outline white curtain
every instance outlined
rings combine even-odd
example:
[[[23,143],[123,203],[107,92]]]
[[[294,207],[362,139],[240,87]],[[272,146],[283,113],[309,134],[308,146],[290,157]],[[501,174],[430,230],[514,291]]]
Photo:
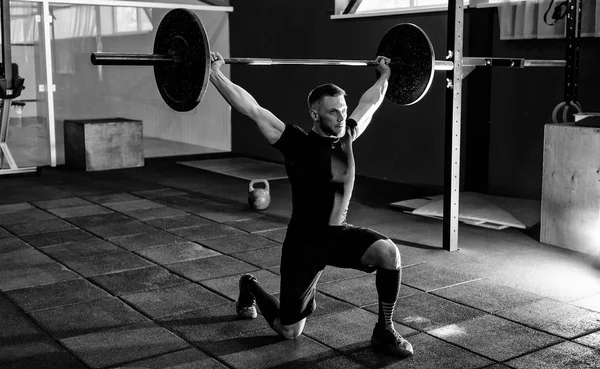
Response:
[[[565,37],[566,31],[566,17],[557,21],[551,18],[555,8],[561,4],[564,0],[556,0],[552,2],[551,0],[501,0],[499,7],[500,37],[503,40],[520,39],[532,39],[561,38]],[[581,27],[581,37],[600,37],[600,4],[595,0],[582,0]],[[552,23],[557,22],[553,25],[548,25],[544,20],[544,14],[548,11],[546,18],[548,23]]]

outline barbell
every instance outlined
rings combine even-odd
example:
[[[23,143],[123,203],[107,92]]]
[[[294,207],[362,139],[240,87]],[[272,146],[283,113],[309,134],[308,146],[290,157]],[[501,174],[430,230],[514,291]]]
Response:
[[[210,45],[204,26],[196,14],[186,9],[173,9],[166,14],[160,23],[155,36],[153,54],[143,54],[108,52],[96,52],[91,54],[91,62],[95,65],[153,66],[157,87],[165,103],[174,110],[183,112],[192,110],[200,103],[208,86],[210,71]],[[386,98],[396,104],[406,106],[418,102],[429,90],[436,70],[453,70],[456,61],[444,60],[436,60],[432,44],[426,33],[418,26],[408,23],[400,23],[389,29],[381,40],[376,54],[391,58],[390,67],[391,71]],[[234,58],[226,58],[225,63],[263,66],[282,65],[303,65],[326,66],[372,67],[377,65],[376,60],[304,59]],[[520,58],[471,58],[460,58],[464,67],[492,66],[507,67],[557,67],[567,65],[565,60],[528,60]]]

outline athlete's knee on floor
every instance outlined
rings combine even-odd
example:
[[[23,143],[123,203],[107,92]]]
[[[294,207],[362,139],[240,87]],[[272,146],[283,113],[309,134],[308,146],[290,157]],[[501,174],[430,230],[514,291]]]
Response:
[[[274,324],[273,328],[276,330],[279,335],[286,339],[291,340],[296,338],[301,335],[302,331],[303,331],[305,319],[299,322],[291,325],[281,325],[278,318]]]

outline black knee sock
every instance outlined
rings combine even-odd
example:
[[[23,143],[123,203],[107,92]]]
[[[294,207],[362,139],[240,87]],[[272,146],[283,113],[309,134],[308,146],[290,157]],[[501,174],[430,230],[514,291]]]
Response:
[[[255,298],[256,302],[267,322],[271,327],[278,316],[279,318],[279,309],[280,305],[278,299],[264,290],[254,278],[248,284],[251,292]]]
[[[393,311],[399,294],[401,281],[401,269],[393,270],[378,268],[376,276],[376,287],[379,298],[379,318],[378,323],[390,325],[392,324]]]

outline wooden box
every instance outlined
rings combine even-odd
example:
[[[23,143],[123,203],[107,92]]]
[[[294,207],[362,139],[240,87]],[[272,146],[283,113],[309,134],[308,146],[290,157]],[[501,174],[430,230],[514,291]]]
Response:
[[[96,171],[144,166],[143,139],[142,121],[122,118],[112,118],[110,119],[64,120],[65,164],[77,168],[83,168],[87,171]]]
[[[600,252],[600,128],[586,127],[580,127],[573,124],[546,124],[544,134],[543,177],[542,188],[540,242],[596,255]]]

